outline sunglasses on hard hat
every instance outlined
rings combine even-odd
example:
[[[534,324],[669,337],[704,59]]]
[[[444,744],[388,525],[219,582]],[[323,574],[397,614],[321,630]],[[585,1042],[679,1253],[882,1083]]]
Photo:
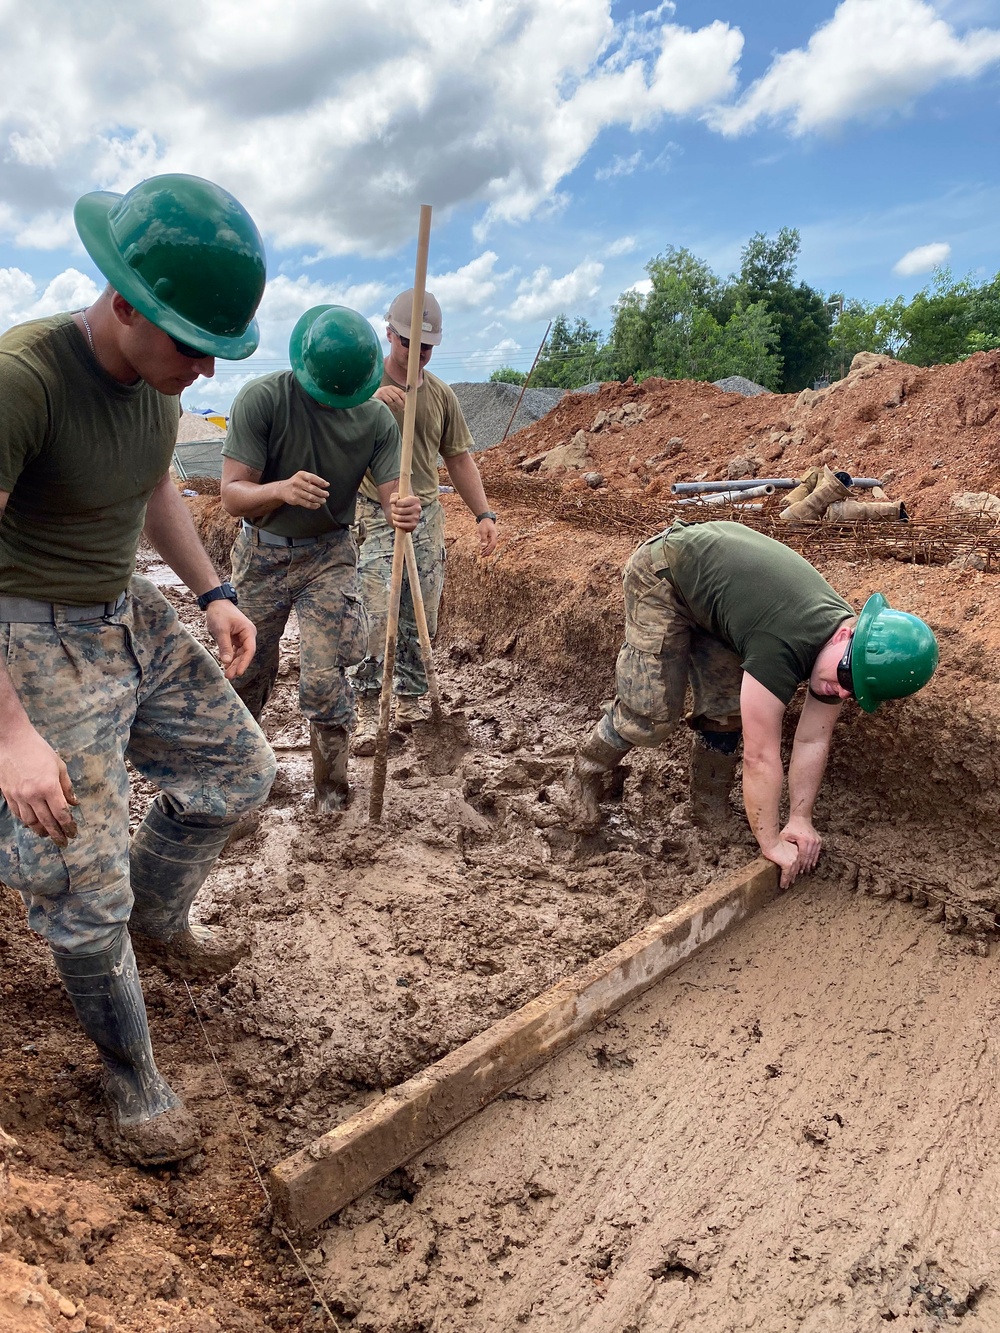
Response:
[[[169,335],[168,336],[176,350],[181,356],[191,360],[200,360],[204,359],[209,355],[178,340]]]

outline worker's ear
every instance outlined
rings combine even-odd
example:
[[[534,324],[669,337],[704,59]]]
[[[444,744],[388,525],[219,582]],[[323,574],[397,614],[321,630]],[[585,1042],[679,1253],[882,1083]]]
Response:
[[[856,625],[856,621],[852,621],[844,622],[836,631],[831,642],[845,644],[853,635]]]
[[[112,309],[117,321],[126,326],[131,326],[136,316],[135,308],[116,291],[112,299]]]

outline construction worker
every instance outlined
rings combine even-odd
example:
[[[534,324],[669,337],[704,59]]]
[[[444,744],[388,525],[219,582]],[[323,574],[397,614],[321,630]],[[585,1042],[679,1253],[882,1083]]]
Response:
[[[395,495],[400,469],[400,433],[390,410],[373,396],[382,378],[383,358],[378,337],[365,317],[341,305],[320,305],[305,312],[292,331],[289,352],[292,369],[263,376],[244,386],[234,401],[225,445],[221,492],[224,508],[244,521],[233,548],[233,583],[258,632],[258,651],[248,670],[235,682],[238,693],[258,721],[275,682],[279,663],[279,644],[290,610],[296,609],[300,636],[299,704],[310,723],[316,810],[323,815],[344,808],[349,798],[347,770],[350,737],[356,720],[352,688],[344,670],[364,657],[368,640],[368,619],[358,593],[358,547],[351,529],[359,484],[367,471],[376,487],[379,515],[390,530],[413,531],[421,517],[420,498]]]
[[[197,1150],[200,1128],[155,1066],[131,938],[166,969],[183,976],[220,975],[246,952],[240,940],[189,922],[189,909],[236,820],[265,800],[275,772],[273,754],[226,679],[244,671],[254,651],[255,629],[209,561],[168,471],[176,438],[181,390],[214,371],[214,357],[245,358],[257,347],[256,309],[266,281],[263,242],[250,216],[229,193],[197,177],[172,175],[149,178],[124,195],[92,192],[78,201],[74,216],[81,240],[110,285],[90,307],[10,328],[0,339],[0,877],[20,891],[31,927],[46,940],[81,1024],[100,1052],[116,1144],[140,1164],[175,1161]],[[152,583],[132,575],[141,532],[196,595],[226,673],[182,626],[176,613]],[[161,790],[130,842],[126,760]]]
[[[389,352],[376,396],[389,408],[402,428],[410,338],[421,338],[411,482],[422,503],[421,519],[412,536],[430,637],[435,635],[445,573],[444,512],[439,499],[438,456],[443,458],[450,480],[476,520],[480,555],[490,556],[497,544],[496,513],[490,510],[477,465],[470,451],[473,441],[453,389],[425,368],[442,337],[442,309],[432,293],[425,294],[422,318],[415,330],[412,317],[413,289],[398,294],[386,315]],[[368,529],[359,562],[361,593],[371,622],[367,653],[355,674],[355,686],[360,696],[362,723],[355,744],[355,754],[373,753],[377,718],[376,702],[381,691],[387,610],[393,552],[393,533],[378,504],[373,477],[364,478],[357,508]],[[393,688],[396,699],[396,722],[413,722],[424,716],[420,700],[428,690],[408,579],[404,571],[400,605]]]
[[[869,713],[884,700],[912,694],[929,681],[939,656],[932,630],[918,617],[890,608],[879,593],[868,599],[859,615],[806,560],[781,543],[735,522],[712,521],[698,524],[677,523],[636,549],[624,570],[625,640],[616,663],[616,697],[574,758],[566,786],[573,826],[585,832],[597,828],[602,780],[634,746],[655,746],[669,736],[679,722],[689,681],[693,696],[690,783],[692,819],[702,826],[720,826],[729,813],[728,798],[743,736],[743,791],[746,814],[763,855],[780,867],[783,888],[815,867],[822,843],[811,818],[843,700],[853,697]],[[802,681],[809,682],[789,761],[790,816],[783,827],[779,815],[783,782],[781,745],[783,713]]]

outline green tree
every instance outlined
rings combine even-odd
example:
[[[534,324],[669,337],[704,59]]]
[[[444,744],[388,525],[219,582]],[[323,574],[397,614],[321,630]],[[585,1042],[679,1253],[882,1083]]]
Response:
[[[508,366],[503,366],[492,371],[489,377],[489,382],[496,382],[509,383],[520,386],[524,383],[527,377],[526,373],[517,370]]]
[[[762,304],[774,319],[782,368],[779,388],[786,393],[808,386],[828,364],[831,315],[821,293],[803,282],[794,283],[795,269],[800,247],[800,238],[797,229],[782,228],[774,240],[761,233],[755,233],[741,252],[741,267],[736,289],[743,305]]]
[[[532,386],[571,389],[580,387],[600,377],[599,372],[601,334],[584,319],[577,317],[571,326],[565,315],[560,314],[553,323],[548,341],[531,377]]]

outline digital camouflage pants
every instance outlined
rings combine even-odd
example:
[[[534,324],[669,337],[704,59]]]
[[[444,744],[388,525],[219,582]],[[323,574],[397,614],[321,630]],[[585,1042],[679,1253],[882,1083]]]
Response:
[[[358,591],[358,549],[352,533],[344,528],[311,546],[289,547],[256,544],[251,534],[241,529],[232,548],[233,584],[239,594],[239,605],[257,626],[257,652],[248,670],[234,682],[236,691],[258,720],[276,681],[279,665],[279,644],[291,611],[295,610],[299,626],[300,646],[299,698],[301,711],[310,722],[353,730],[356,719],[353,692],[345,668],[362,661],[368,641],[368,619]]]
[[[65,762],[79,804],[73,811],[79,833],[63,848],[23,827],[0,797],[0,880],[21,892],[31,928],[61,952],[92,953],[107,947],[132,910],[129,876],[129,781],[125,760],[157,788],[174,818],[204,827],[225,827],[264,802],[275,774],[274,755],[212,656],[183,628],[175,611],[150,582],[135,576],[121,612],[92,623],[0,623],[0,647],[15,689],[33,725]]]
[[[377,502],[358,496],[358,515],[366,520],[367,532],[359,560],[361,594],[368,612],[370,627],[367,654],[355,674],[355,686],[362,694],[373,694],[381,691],[388,606],[394,544],[394,530]],[[412,536],[429,633],[432,641],[435,635],[445,573],[444,510],[438,500],[423,508],[420,521]],[[400,605],[393,688],[396,695],[420,696],[427,692],[428,686],[424,670],[408,577],[404,571]]]
[[[669,535],[663,534],[641,545],[626,564],[623,577],[626,621],[625,640],[616,661],[616,696],[603,724],[610,724],[621,739],[634,746],[655,746],[671,734],[682,717],[687,686],[692,686],[693,706],[688,722],[693,729],[704,732],[739,731],[742,670],[738,656],[694,622],[671,580]]]

